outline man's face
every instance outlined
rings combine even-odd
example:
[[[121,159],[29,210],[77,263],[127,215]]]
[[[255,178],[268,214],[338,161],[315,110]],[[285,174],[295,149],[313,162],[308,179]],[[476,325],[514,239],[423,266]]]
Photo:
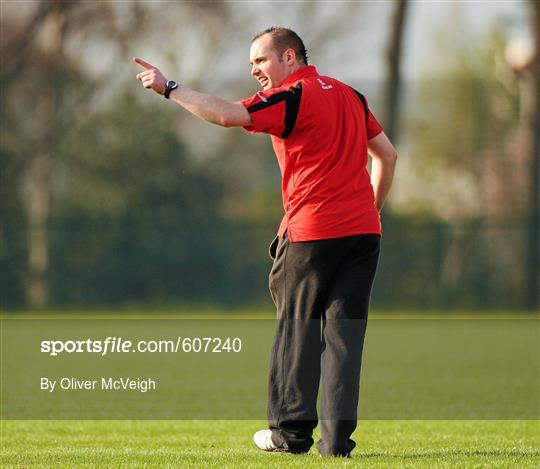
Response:
[[[250,51],[250,55],[251,75],[257,79],[263,90],[279,87],[291,72],[289,61],[286,51],[281,58],[273,47],[271,35],[266,34],[253,42]]]

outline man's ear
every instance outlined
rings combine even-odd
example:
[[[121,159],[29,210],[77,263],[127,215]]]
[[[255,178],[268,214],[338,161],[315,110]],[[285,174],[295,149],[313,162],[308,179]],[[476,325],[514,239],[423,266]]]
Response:
[[[290,49],[292,48],[285,50],[285,58],[287,65],[293,65],[294,61],[295,63],[296,55],[294,49]]]

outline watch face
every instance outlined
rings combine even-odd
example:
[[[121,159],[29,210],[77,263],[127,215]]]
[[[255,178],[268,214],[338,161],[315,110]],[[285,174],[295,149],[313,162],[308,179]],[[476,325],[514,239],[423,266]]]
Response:
[[[176,82],[172,80],[168,80],[166,84],[167,88],[171,89],[171,90],[177,87],[178,86]]]

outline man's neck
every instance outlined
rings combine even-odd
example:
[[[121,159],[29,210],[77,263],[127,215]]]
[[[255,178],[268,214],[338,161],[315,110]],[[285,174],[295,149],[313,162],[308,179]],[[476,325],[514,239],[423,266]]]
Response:
[[[305,64],[300,63],[296,63],[294,67],[291,70],[288,76],[292,75],[294,73],[301,68],[305,66]]]
[[[282,83],[286,82],[289,78],[291,76],[295,73],[300,69],[304,67],[305,67],[305,65],[300,63],[298,63],[294,65],[296,66],[291,67],[291,68],[288,74],[284,79]]]

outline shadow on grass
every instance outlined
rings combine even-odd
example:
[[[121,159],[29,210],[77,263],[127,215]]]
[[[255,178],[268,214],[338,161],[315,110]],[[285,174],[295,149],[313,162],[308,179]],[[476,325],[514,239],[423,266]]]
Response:
[[[419,453],[393,454],[385,453],[358,453],[353,456],[370,459],[381,458],[413,459],[452,457],[472,457],[476,456],[485,457],[533,457],[540,456],[540,452],[531,450],[469,450],[454,450],[452,451],[442,451]]]

